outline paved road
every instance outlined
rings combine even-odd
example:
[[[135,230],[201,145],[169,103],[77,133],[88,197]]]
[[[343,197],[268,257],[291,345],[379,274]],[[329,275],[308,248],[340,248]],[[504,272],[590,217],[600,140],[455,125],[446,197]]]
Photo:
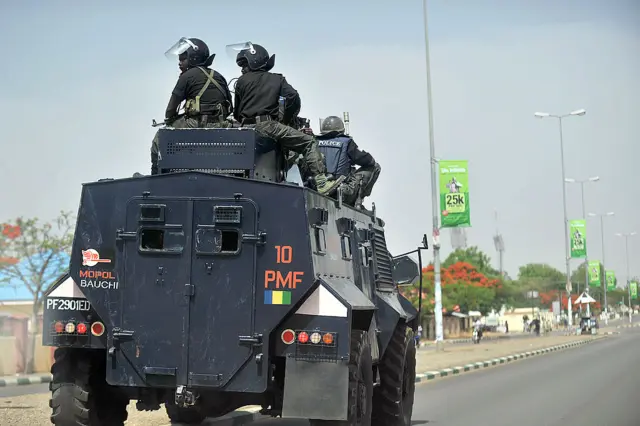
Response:
[[[468,374],[453,378],[424,383],[417,386],[413,425],[457,426],[462,425],[525,426],[637,426],[640,422],[640,376],[637,367],[640,362],[640,329],[630,329],[620,334],[585,346]],[[252,424],[256,426],[308,426],[307,422],[292,420],[266,420]]]

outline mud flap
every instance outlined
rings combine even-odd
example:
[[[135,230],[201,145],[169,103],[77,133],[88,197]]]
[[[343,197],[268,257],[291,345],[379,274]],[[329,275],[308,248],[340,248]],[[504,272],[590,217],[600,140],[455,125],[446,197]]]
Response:
[[[348,413],[349,367],[346,361],[334,362],[313,362],[291,358],[286,359],[283,409],[282,414],[283,418],[299,418],[303,419],[318,418],[329,420],[347,420]]]

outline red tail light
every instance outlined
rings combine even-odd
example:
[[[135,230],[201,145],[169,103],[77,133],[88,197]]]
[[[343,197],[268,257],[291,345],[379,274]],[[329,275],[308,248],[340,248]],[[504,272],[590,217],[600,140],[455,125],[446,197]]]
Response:
[[[303,344],[308,342],[309,340],[309,335],[305,332],[303,331],[298,333],[298,341]]]
[[[100,322],[94,322],[91,326],[91,332],[94,336],[99,337],[104,333],[105,329],[104,324]]]

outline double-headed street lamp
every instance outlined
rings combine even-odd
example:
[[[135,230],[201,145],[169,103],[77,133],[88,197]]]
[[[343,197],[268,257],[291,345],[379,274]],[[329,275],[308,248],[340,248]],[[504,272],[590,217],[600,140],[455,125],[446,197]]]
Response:
[[[632,323],[632,312],[631,308],[632,304],[631,299],[630,275],[629,266],[629,250],[628,241],[629,237],[634,236],[638,233],[635,232],[625,234],[621,233],[616,233],[617,236],[625,238],[625,243],[626,265],[626,273],[627,283],[629,302],[629,322]]]
[[[580,180],[570,178],[566,178],[564,182],[571,183],[576,183],[580,184],[581,188],[582,218],[586,220],[585,200],[584,195],[584,183],[591,183],[599,181],[601,179],[597,176],[586,179]],[[588,256],[588,252],[585,256],[585,290],[588,295],[589,293],[589,279]],[[590,304],[587,304],[587,315],[590,316]],[[578,293],[580,293],[579,284],[578,286]]]
[[[604,288],[604,293],[605,315],[605,324],[608,325],[609,316],[608,312],[607,293],[607,289],[605,260],[606,256],[605,257],[604,230],[604,223],[603,218],[606,216],[612,216],[616,214],[613,212],[608,212],[606,213],[598,214],[592,213],[588,213],[588,216],[595,217],[599,217],[601,225],[601,233],[602,255],[602,267],[605,273],[605,278],[603,286]]]
[[[541,119],[544,118],[557,118],[559,123],[561,159],[563,186],[564,229],[565,251],[566,281],[566,290],[568,294],[568,323],[569,327],[572,327],[573,317],[572,319],[571,286],[570,253],[568,223],[566,193],[566,183],[564,155],[563,133],[562,120],[567,117],[574,116],[582,116],[586,114],[586,109],[579,109],[563,115],[556,115],[543,112],[536,112],[534,116]]]

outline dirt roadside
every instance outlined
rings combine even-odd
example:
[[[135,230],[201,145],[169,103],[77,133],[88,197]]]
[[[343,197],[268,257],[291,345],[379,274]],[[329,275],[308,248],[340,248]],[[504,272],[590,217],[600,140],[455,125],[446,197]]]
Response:
[[[536,338],[492,341],[484,341],[477,345],[454,345],[446,346],[443,352],[437,352],[432,349],[419,350],[417,357],[417,369],[418,373],[467,364],[529,351],[587,339],[592,336],[549,336]],[[50,426],[50,409],[48,405],[49,394],[36,394],[4,398],[0,398],[0,424],[7,426]],[[129,403],[129,418],[125,425],[130,426],[168,426],[169,422],[163,407],[161,410],[153,412],[138,412],[135,408],[135,403]]]

